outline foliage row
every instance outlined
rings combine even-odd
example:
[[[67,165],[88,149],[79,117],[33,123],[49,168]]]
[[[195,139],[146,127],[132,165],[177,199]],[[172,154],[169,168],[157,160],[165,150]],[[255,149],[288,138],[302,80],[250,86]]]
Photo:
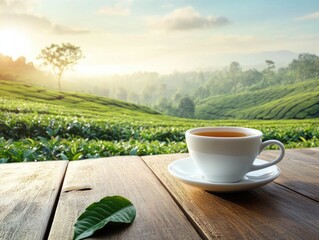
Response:
[[[34,161],[64,159],[74,160],[122,155],[145,155],[187,152],[184,135],[186,129],[203,126],[239,126],[256,128],[264,132],[264,140],[271,139],[277,139],[283,142],[287,148],[292,147],[314,147],[319,146],[319,125],[318,118],[303,120],[274,120],[270,121],[250,120],[216,120],[212,121],[176,118],[162,115],[145,107],[105,98],[97,97],[91,95],[48,91],[44,89],[27,85],[0,81],[0,93],[5,97],[0,97],[0,162]],[[260,100],[267,104],[260,95]],[[303,101],[308,101],[306,95]]]
[[[262,90],[245,93],[226,96],[212,97],[204,100],[198,103],[196,113],[198,117],[200,116],[204,119],[223,119],[227,118],[246,119],[297,119],[314,118],[319,116],[319,79],[300,83],[284,86],[269,88]]]
[[[140,121],[133,118],[124,120],[120,118],[104,120],[85,117],[80,118],[76,117],[46,114],[36,115],[29,113],[6,113],[1,115],[0,128],[0,156],[1,162],[10,162],[52,160],[63,159],[74,160],[122,155],[144,155],[178,153],[182,153],[187,152],[184,136],[184,132],[189,128],[202,126],[225,125],[232,125],[257,128],[264,132],[263,140],[277,139],[283,142],[286,147],[312,147],[319,146],[319,131],[318,124],[315,120],[292,121],[288,120],[274,121],[241,121],[189,122],[163,121],[159,122],[155,121]]]

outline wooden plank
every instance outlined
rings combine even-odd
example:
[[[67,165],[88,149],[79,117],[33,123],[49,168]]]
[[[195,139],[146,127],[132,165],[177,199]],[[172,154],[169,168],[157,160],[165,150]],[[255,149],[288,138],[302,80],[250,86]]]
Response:
[[[0,164],[0,179],[1,183],[0,188],[0,239],[8,240],[11,239],[45,239],[47,232],[47,225],[48,225],[55,206],[57,197],[61,187],[64,175],[68,162],[66,161],[50,161],[46,162],[13,163],[5,164]]]
[[[312,151],[317,153],[318,155],[319,151],[319,147],[315,147],[317,148],[311,148]]]
[[[79,216],[89,204],[98,201],[105,196],[120,195],[127,198],[132,201],[137,210],[137,215],[135,220],[129,227],[116,229],[110,228],[95,235],[94,239],[176,239],[176,236],[180,236],[180,239],[201,239],[196,231],[180,209],[171,197],[151,171],[139,157],[128,156],[126,157],[115,157],[100,159],[76,161],[69,164],[52,227],[50,232],[49,239],[72,239],[73,235],[73,226]]]
[[[295,165],[299,162],[305,162],[306,160],[307,165],[309,165],[317,167],[319,166],[319,150],[318,152],[316,148],[311,148],[307,149],[286,149],[286,153],[284,159],[280,164],[287,162],[285,161],[284,160],[292,160],[296,162]],[[271,156],[273,157],[278,155],[279,150],[268,150],[262,152],[261,157],[267,156]]]
[[[318,239],[319,233],[319,207],[318,202],[312,200],[272,182],[271,183],[258,189],[243,192],[227,194],[215,194],[206,192],[202,190],[185,185],[170,175],[167,170],[167,166],[174,160],[188,156],[187,154],[175,154],[171,155],[147,156],[142,158],[165,186],[194,224],[208,240],[217,238],[226,239]]]
[[[288,149],[284,158],[278,165],[282,171],[281,176],[275,180],[275,182],[302,194],[306,196],[319,202],[319,151],[316,151],[316,149]],[[278,151],[275,150],[271,151],[265,151],[261,154],[260,159],[272,159],[278,156]]]

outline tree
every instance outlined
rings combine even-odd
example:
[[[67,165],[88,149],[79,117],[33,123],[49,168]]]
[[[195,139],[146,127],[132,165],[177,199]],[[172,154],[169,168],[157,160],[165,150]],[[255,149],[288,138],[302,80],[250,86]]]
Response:
[[[239,63],[237,62],[231,62],[230,66],[229,67],[229,78],[228,82],[231,92],[237,92],[237,89],[240,84],[241,78],[242,69]]]
[[[176,92],[173,98],[174,103],[175,102],[179,102],[181,100],[182,96],[179,92]]]
[[[242,70],[240,64],[237,62],[231,62],[230,66],[229,67],[229,71],[231,74],[235,74],[235,75],[241,72]]]
[[[122,87],[118,89],[117,98],[118,98],[124,101],[127,101],[127,98],[128,94],[125,88]]]
[[[250,69],[246,71],[245,70],[244,75],[242,81],[243,85],[247,88],[251,89],[252,87],[254,88],[258,87],[258,86],[261,82],[263,78],[263,74],[257,70],[255,69]]]
[[[194,101],[187,96],[181,98],[178,106],[179,116],[182,117],[189,118],[193,118],[194,116],[195,110],[195,106]]]
[[[147,106],[151,106],[154,102],[155,97],[154,96],[154,92],[156,92],[156,86],[154,85],[148,84],[150,85],[146,85],[142,94],[142,98],[143,104],[145,104]]]
[[[193,98],[197,99],[195,100],[202,99],[206,98],[210,96],[210,91],[209,86],[201,86],[195,90],[193,94]]]
[[[158,100],[158,104],[155,106],[157,110],[158,110],[163,113],[167,113],[167,110],[171,107],[171,103],[169,101],[166,97],[162,97]]]
[[[267,60],[265,61],[267,65],[267,67],[266,71],[271,72],[273,72],[275,68],[275,63],[271,60]]]
[[[60,83],[63,73],[67,70],[71,68],[78,63],[78,61],[84,57],[80,48],[69,43],[64,43],[60,44],[52,44],[46,48],[42,49],[40,54],[38,57],[38,59],[42,60],[44,66],[49,66],[58,77],[58,83],[59,91],[61,91],[61,83]]]
[[[275,73],[275,62],[271,60],[267,60],[265,61],[267,66],[263,71],[263,80],[261,84],[262,88],[270,86],[274,84],[276,84]]]
[[[298,79],[302,81],[307,79],[316,78],[319,76],[319,57],[314,54],[304,53],[303,53],[299,55],[298,59],[295,59],[289,64],[288,69],[295,73]]]
[[[150,106],[151,104],[151,99],[152,97],[150,92],[146,90],[144,90],[142,94],[142,100],[143,102],[141,103],[147,106]]]
[[[140,95],[135,92],[129,92],[128,97],[129,100],[134,103],[139,104],[140,104]]]

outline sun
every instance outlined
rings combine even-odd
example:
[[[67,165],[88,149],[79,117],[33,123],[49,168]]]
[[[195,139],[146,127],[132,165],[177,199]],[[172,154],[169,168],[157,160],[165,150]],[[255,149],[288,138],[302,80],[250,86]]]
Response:
[[[25,34],[14,29],[0,29],[0,53],[10,56],[14,59],[15,59],[21,56],[25,56],[28,53],[29,49],[29,41],[26,35]]]

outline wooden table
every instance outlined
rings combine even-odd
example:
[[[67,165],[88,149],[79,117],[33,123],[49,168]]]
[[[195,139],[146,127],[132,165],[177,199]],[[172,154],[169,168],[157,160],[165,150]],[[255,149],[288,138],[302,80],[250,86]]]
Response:
[[[297,150],[288,150],[284,159],[279,165],[282,171],[281,175],[273,182],[260,188],[243,192],[226,194],[209,193],[202,190],[185,185],[171,176],[167,170],[168,164],[177,159],[187,157],[187,154],[178,154],[138,157],[134,156],[113,157],[93,160],[71,161],[58,161],[0,164],[0,239],[54,239],[61,240],[73,238],[73,226],[77,218],[88,205],[106,196],[115,195],[121,195],[131,200],[137,209],[137,215],[135,221],[126,228],[107,228],[97,233],[93,239],[236,239],[319,239],[319,148]],[[265,151],[261,157],[276,155],[277,151]]]

